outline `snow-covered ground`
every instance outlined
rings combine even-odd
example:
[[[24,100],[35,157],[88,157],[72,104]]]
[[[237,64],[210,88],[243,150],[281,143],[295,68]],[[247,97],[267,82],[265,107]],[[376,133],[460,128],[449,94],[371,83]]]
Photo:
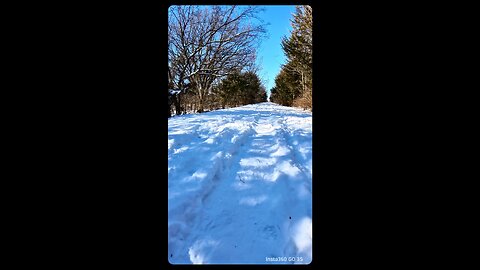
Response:
[[[298,263],[307,264],[311,262],[312,254],[312,118],[311,112],[267,102],[199,114],[177,116],[169,119],[168,129],[168,261],[173,264],[285,264]]]

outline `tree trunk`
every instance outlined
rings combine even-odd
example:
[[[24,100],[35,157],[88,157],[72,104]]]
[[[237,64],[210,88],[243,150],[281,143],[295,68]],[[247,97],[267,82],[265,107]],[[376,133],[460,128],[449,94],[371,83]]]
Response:
[[[177,113],[178,115],[177,111],[178,113],[178,108],[179,106],[178,101],[176,95],[175,95],[173,96],[172,97],[172,101],[175,108],[176,115]]]
[[[172,98],[173,101],[175,106],[176,115],[181,115],[182,113],[181,103],[180,99],[180,95],[178,94],[179,95],[174,95]]]
[[[301,74],[302,86],[302,95],[306,94],[305,93],[305,83],[304,74],[302,70]]]
[[[204,106],[203,108],[204,104],[204,96],[202,91],[204,90],[201,87],[198,92],[199,93],[198,95],[198,99],[199,103],[198,104],[198,108],[197,112],[199,113],[203,112]]]

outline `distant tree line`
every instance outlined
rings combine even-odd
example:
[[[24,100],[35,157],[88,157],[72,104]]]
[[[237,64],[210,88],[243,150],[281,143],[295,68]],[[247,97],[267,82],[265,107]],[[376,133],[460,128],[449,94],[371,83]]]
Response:
[[[168,116],[190,112],[197,112],[266,101],[266,93],[256,72],[258,68],[255,66],[256,52],[260,40],[265,32],[264,25],[258,17],[259,8],[255,6],[182,6],[170,6],[168,16]]]
[[[306,5],[301,6],[296,6],[296,9],[291,20],[292,30],[290,36],[282,38],[282,48],[287,58],[287,62],[282,67],[280,72],[275,79],[275,85],[271,90],[270,100],[281,105],[301,107],[305,109],[312,108],[312,29],[313,25],[312,8]]]

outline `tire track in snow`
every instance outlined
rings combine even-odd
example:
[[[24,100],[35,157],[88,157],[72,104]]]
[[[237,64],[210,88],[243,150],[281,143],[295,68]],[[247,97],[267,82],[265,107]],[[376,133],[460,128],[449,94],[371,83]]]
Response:
[[[238,150],[245,145],[245,143],[251,136],[254,132],[254,128],[256,121],[254,118],[253,124],[249,124],[247,129],[243,132],[242,132],[237,136],[232,136],[229,141],[232,143],[228,150],[218,152],[216,157],[215,164],[216,169],[214,174],[212,178],[216,179],[215,183],[217,184],[211,186],[203,193],[202,198],[202,206],[208,198],[218,185],[218,182],[221,178],[226,168],[230,167],[230,165],[235,159],[238,155]],[[222,137],[221,140],[226,141]]]
[[[296,147],[294,147],[290,130],[286,122],[287,119],[285,114],[283,114],[281,120],[278,121],[281,127],[280,130],[281,135],[286,145],[290,151],[290,155],[293,166],[299,169],[302,175],[303,183],[306,188],[310,194],[311,199],[312,187],[311,189],[312,180],[312,176],[309,170],[303,166],[300,162],[298,162],[299,157],[299,153]],[[292,256],[293,253],[298,257],[303,257],[301,253],[302,250],[299,250],[296,243],[299,241],[294,238],[299,237],[298,233],[298,223],[294,224],[290,223],[287,230],[288,232],[288,241],[286,245],[285,244],[283,249],[284,253],[284,256]],[[311,200],[309,205],[304,205],[307,207],[306,211],[311,219]],[[298,186],[290,187],[292,186],[288,187],[297,191]]]
[[[185,241],[189,236],[191,227],[196,224],[196,218],[198,214],[199,210],[198,206],[201,205],[205,193],[209,191],[218,179],[217,174],[219,163],[222,153],[218,152],[210,157],[212,161],[209,168],[205,168],[191,162],[196,160],[199,156],[190,156],[188,152],[183,155],[180,153],[175,156],[175,159],[184,160],[177,166],[181,169],[190,168],[187,173],[195,175],[199,170],[203,172],[201,181],[198,187],[191,192],[189,200],[180,203],[169,208],[169,250],[175,250],[179,248],[176,243]],[[229,135],[233,136],[233,132],[229,132],[229,129],[224,129],[218,134],[211,132],[207,135],[214,135],[206,140],[202,138],[190,140],[190,142],[195,141],[196,146],[193,148],[204,147],[206,148],[211,147]],[[169,176],[175,174],[174,169],[171,173],[169,170]],[[194,136],[199,137],[196,130]],[[184,181],[180,177],[176,181]],[[175,180],[169,179],[169,184]],[[193,145],[188,145],[191,149]],[[170,218],[174,221],[170,222]],[[204,152],[207,154],[210,152]]]
[[[312,191],[311,185],[312,175],[308,169],[299,162],[298,162],[300,154],[296,147],[294,147],[290,130],[285,122],[286,120],[285,114],[280,122],[281,126],[280,132],[281,131],[282,136],[285,140],[286,141],[286,145],[291,152],[292,154],[292,159],[291,159],[294,166],[298,168],[303,175],[305,180],[305,184],[309,192],[311,193]]]
[[[175,225],[172,231],[176,235],[182,235],[181,239],[184,243],[182,247],[170,247],[171,243],[169,241],[169,250],[180,251],[181,254],[176,254],[176,257],[186,259],[188,254],[188,248],[194,243],[197,238],[195,235],[190,235],[189,231],[192,231],[192,228],[196,228],[200,222],[196,222],[206,201],[219,184],[221,179],[221,174],[228,166],[232,156],[234,156],[239,147],[243,146],[244,142],[252,132],[253,128],[253,124],[250,124],[248,129],[237,136],[231,134],[233,133],[227,131],[226,133],[224,128],[221,133],[214,136],[212,143],[226,141],[225,136],[232,135],[228,141],[234,141],[227,151],[219,151],[213,157],[213,169],[211,175],[208,179],[203,180],[207,183],[202,187],[200,192],[194,195],[191,201],[186,203],[190,206],[184,206],[185,210],[180,212],[187,219],[183,219],[184,223],[179,226]],[[175,240],[173,236],[169,233],[169,238]],[[181,217],[179,221],[183,221]],[[169,210],[169,217],[171,212]]]
[[[217,180],[213,182],[219,182],[221,175],[225,170],[231,164],[233,159],[237,154],[238,149],[243,146],[250,134],[252,134],[252,125],[250,125],[249,129],[241,133],[237,137],[233,136],[229,140],[233,143],[227,151],[222,151],[218,152],[216,157],[215,164],[216,169],[214,174],[212,178]],[[205,192],[202,198],[202,205],[206,201],[207,197],[212,193],[217,185],[213,185],[210,189]]]
[[[281,197],[282,190],[293,189],[292,184],[285,174],[272,181],[249,182],[260,179],[253,179],[242,181],[240,172],[252,172],[256,170],[241,166],[241,160],[244,158],[252,160],[259,156],[248,152],[254,147],[253,142],[256,141],[258,145],[263,146],[263,155],[269,156],[278,149],[272,146],[273,150],[268,150],[267,145],[274,146],[273,137],[282,140],[282,144],[287,144],[284,137],[277,137],[277,130],[282,126],[272,125],[271,114],[257,114],[248,120],[252,122],[251,129],[253,133],[248,138],[244,137],[245,144],[241,144],[238,148],[229,153],[234,155],[229,159],[225,161],[224,166],[232,164],[239,164],[238,169],[242,169],[242,171],[232,169],[228,174],[221,174],[223,188],[217,188],[221,192],[227,189],[231,189],[232,183],[239,181],[243,183],[238,185],[252,185],[251,189],[245,193],[238,192],[232,197],[224,198],[222,194],[217,194],[204,204],[206,214],[200,219],[200,223],[196,229],[204,233],[208,232],[223,240],[225,246],[236,244],[234,249],[228,252],[248,252],[254,243],[230,242],[213,231],[218,227],[229,227],[237,233],[251,232],[257,240],[257,244],[264,247],[265,252],[273,252],[271,256],[292,256],[297,251],[285,248],[295,246],[289,236],[291,229],[284,224],[275,222],[275,217],[282,216],[286,219],[285,210],[294,207],[297,202],[293,196]],[[254,219],[248,222],[253,217],[249,217],[249,207],[261,207],[256,210],[262,213],[262,219]],[[261,204],[268,198],[260,193],[269,194],[269,201],[265,202],[267,206]],[[237,205],[243,201],[252,205],[248,206]],[[276,164],[267,165],[275,172]],[[221,253],[221,250],[215,250],[216,254]],[[218,203],[224,207],[218,209]],[[216,208],[216,213],[210,210]],[[209,204],[215,205],[210,209]],[[194,238],[196,242],[201,239]],[[259,262],[265,259],[261,257]],[[272,173],[269,177],[274,177]],[[265,190],[267,186],[271,187]],[[275,241],[276,245],[272,246]]]
[[[219,158],[220,163],[215,173],[215,178],[219,179],[216,184],[210,187],[202,193],[203,196],[201,205],[203,210],[203,214],[199,214],[197,218],[199,222],[195,224],[192,230],[203,232],[212,230],[221,224],[231,226],[235,219],[231,211],[227,211],[228,207],[221,212],[210,215],[208,209],[218,207],[217,204],[221,203],[228,206],[229,202],[219,202],[217,198],[222,197],[222,191],[229,188],[232,183],[238,180],[229,173],[234,174],[238,172],[227,169],[232,169],[230,165],[237,163],[244,156],[245,150],[249,148],[256,132],[255,129],[258,124],[259,113],[245,118],[241,119],[233,119],[233,121],[241,121],[246,123],[247,129],[230,140],[231,144],[226,151],[222,151],[222,155]],[[190,235],[186,241],[180,252],[183,253],[183,257],[186,258],[186,254],[189,253],[190,248],[195,246],[205,240],[199,239],[200,235]]]
[[[197,147],[205,146],[207,140],[216,148],[209,167],[208,175],[201,188],[194,196],[183,196],[192,207],[175,215],[169,210],[169,219],[188,220],[188,223],[178,223],[169,228],[169,255],[173,253],[173,263],[191,263],[191,259],[208,263],[218,263],[219,259],[235,263],[243,259],[250,260],[256,257],[257,262],[264,263],[265,255],[280,256],[292,256],[301,254],[302,247],[297,245],[296,236],[299,219],[307,213],[302,202],[288,190],[295,190],[301,182],[294,180],[295,176],[287,172],[301,171],[297,178],[311,179],[311,175],[305,167],[300,164],[299,155],[292,143],[292,137],[287,126],[286,117],[281,108],[265,107],[259,110],[254,111],[249,108],[239,109],[234,113],[217,114],[221,117],[217,123],[227,126],[231,123],[235,125],[242,124],[248,128],[239,134],[229,133],[225,127],[219,135],[217,129],[208,132],[208,139],[198,143]],[[251,172],[250,179],[243,179],[247,183],[241,183],[238,177],[241,171]],[[250,188],[236,192],[232,188],[234,183],[238,185],[251,184]],[[265,172],[274,181],[252,181],[260,179]],[[259,256],[242,256],[256,251],[261,251]],[[193,151],[199,160],[203,152]],[[170,232],[177,236],[170,242]],[[265,162],[269,157],[277,163]],[[242,204],[242,199],[246,199],[247,205]],[[265,201],[259,200],[266,194]],[[259,163],[255,166],[255,158]],[[266,251],[270,254],[260,254]]]

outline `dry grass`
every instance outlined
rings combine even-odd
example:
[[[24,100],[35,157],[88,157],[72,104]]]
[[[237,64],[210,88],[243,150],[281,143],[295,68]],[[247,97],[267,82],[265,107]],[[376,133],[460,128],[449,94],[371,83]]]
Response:
[[[292,105],[295,107],[303,108],[304,110],[313,108],[312,107],[312,100],[311,93],[305,93],[305,94],[298,98],[294,100]]]

